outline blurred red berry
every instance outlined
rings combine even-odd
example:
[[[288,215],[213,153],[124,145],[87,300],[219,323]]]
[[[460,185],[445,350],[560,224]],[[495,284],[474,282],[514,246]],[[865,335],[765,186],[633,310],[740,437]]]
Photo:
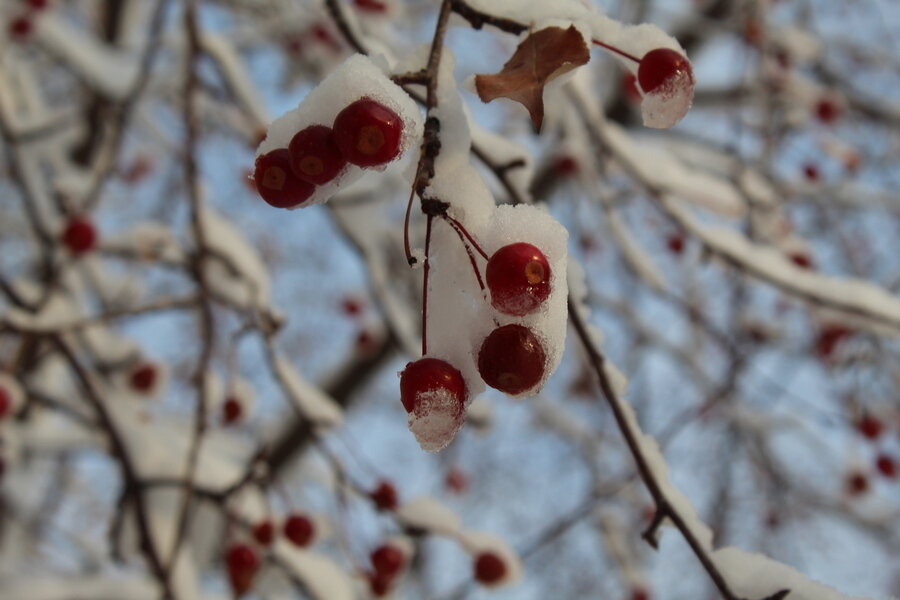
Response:
[[[312,541],[315,534],[315,526],[311,519],[303,515],[293,514],[288,517],[283,526],[283,532],[286,538],[298,547],[307,547]]]
[[[74,217],[69,220],[64,229],[61,236],[61,241],[70,252],[74,255],[80,255],[90,251],[95,247],[97,239],[97,232],[92,222],[85,218],[79,217]]]
[[[261,546],[268,546],[274,541],[274,526],[272,522],[268,520],[264,520],[256,525],[253,529],[253,537]]]
[[[224,402],[222,408],[222,416],[224,424],[229,425],[237,423],[243,417],[243,407],[240,401],[236,398],[232,397],[228,397]]]
[[[390,482],[386,481],[380,481],[375,488],[370,493],[371,499],[379,510],[384,511],[394,510],[398,505],[398,495],[396,490]]]
[[[502,558],[495,553],[487,551],[479,554],[474,563],[474,576],[477,581],[487,584],[493,584],[503,579],[507,572],[507,567]]]
[[[895,478],[897,474],[897,468],[895,460],[889,455],[882,453],[877,456],[876,461],[876,468],[884,477],[891,478]]]

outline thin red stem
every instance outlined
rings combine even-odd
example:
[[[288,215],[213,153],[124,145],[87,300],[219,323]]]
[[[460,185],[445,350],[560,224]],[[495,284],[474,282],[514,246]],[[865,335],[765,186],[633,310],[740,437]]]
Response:
[[[411,190],[404,218],[404,250],[407,262],[409,266],[415,264],[416,260],[411,253],[409,239],[409,226],[411,215],[411,210],[414,197],[414,189]]]
[[[641,60],[633,55],[626,52],[616,47],[595,39],[591,41],[596,45],[600,46],[608,50],[633,61],[637,63],[641,63]]]
[[[476,277],[479,286],[482,291],[484,291],[485,287],[472,250],[464,238],[462,232],[458,227],[455,221],[445,215],[444,215],[452,229],[456,232],[468,255],[471,265]]]
[[[424,263],[423,286],[422,328],[422,355],[427,356],[427,311],[428,283],[430,267],[429,257],[433,215],[428,215],[426,225],[425,256]]]
[[[451,222],[458,231],[461,231],[479,254],[486,260],[490,258],[478,244],[462,224],[457,220],[445,214],[444,217]]]

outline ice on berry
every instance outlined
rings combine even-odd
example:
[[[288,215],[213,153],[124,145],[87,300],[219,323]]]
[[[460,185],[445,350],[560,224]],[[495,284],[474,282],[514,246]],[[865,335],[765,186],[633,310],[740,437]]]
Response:
[[[333,71],[321,84],[311,91],[298,107],[277,118],[269,127],[266,138],[257,148],[257,157],[280,148],[286,148],[295,134],[311,125],[323,125],[331,127],[337,114],[354,102],[363,98],[369,98],[388,108],[399,116],[404,123],[400,143],[400,155],[417,142],[422,133],[422,118],[416,103],[398,86],[393,83],[373,60],[363,55],[354,55]],[[369,170],[384,168],[376,167],[364,169],[348,165],[336,178],[316,188],[312,196],[301,204],[305,206],[325,202],[336,193],[347,188],[362,177]]]
[[[679,122],[687,113],[692,105],[694,93],[694,82],[693,77],[688,71],[679,71],[676,75],[654,91],[644,95],[641,104],[643,123],[646,127],[658,129],[670,128]]]
[[[464,422],[464,407],[457,396],[449,390],[439,388],[418,394],[416,406],[408,416],[408,426],[424,451],[437,452],[443,449],[454,439]]]

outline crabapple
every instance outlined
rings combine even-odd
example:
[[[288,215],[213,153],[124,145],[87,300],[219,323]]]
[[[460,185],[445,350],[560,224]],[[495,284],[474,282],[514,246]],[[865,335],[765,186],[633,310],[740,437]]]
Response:
[[[480,582],[488,585],[497,583],[504,578],[507,572],[507,567],[502,558],[495,553],[486,551],[479,554],[476,558],[473,566],[475,579]]]
[[[478,370],[485,383],[489,386],[511,395],[518,395],[531,389],[543,379],[546,367],[546,356],[542,343],[529,328],[516,324],[510,324],[493,330],[483,342],[478,355]]]
[[[231,545],[227,550],[225,558],[227,572],[231,586],[236,596],[244,594],[250,587],[260,564],[259,559],[256,553],[249,545],[240,543]]]
[[[315,535],[315,526],[311,519],[303,515],[293,514],[288,517],[283,526],[283,532],[286,538],[298,547],[306,547],[311,543]]]
[[[456,398],[462,409],[467,396],[466,385],[461,373],[446,361],[434,358],[423,358],[419,360],[408,363],[400,376],[400,387],[401,401],[407,412],[413,412],[423,395],[433,392],[444,391]]]
[[[545,255],[536,247],[528,243],[520,242],[507,245],[496,251],[488,261],[485,274],[487,286],[490,291],[492,306],[499,311],[511,315],[522,316],[536,310],[549,296],[551,289],[550,282],[551,270]]]
[[[67,223],[61,234],[61,240],[63,244],[72,254],[77,256],[90,251],[95,247],[97,240],[97,234],[96,229],[91,221],[83,217],[72,217]]]
[[[312,195],[315,189],[314,185],[295,176],[292,170],[290,153],[287,149],[281,148],[262,155],[256,159],[254,171],[254,180],[258,191],[263,200],[270,205],[277,208],[287,208],[304,202]]]
[[[343,109],[336,117],[333,124],[334,139],[344,158],[350,163],[360,167],[368,167],[381,165],[390,162],[399,156],[401,148],[401,136],[403,128],[403,121],[395,112],[370,98],[361,98]]]
[[[312,125],[298,132],[291,140],[288,147],[291,160],[290,166],[295,176],[300,179],[313,184],[320,185],[334,179],[347,163],[335,143],[331,128],[321,125]]]
[[[382,480],[377,485],[375,489],[370,492],[369,496],[376,506],[378,510],[384,511],[393,510],[398,506],[398,497],[396,489],[390,482]]]
[[[687,75],[690,81],[694,81],[691,65],[687,58],[676,51],[666,48],[657,48],[645,54],[639,63],[637,79],[644,93],[651,93],[670,84],[683,74]]]

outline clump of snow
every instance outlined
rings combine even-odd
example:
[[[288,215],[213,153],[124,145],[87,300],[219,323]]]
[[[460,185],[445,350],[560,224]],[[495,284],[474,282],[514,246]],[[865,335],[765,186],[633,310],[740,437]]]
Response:
[[[408,429],[413,433],[423,450],[430,452],[438,452],[448,445],[455,437],[464,422],[464,406],[456,395],[444,389],[437,389],[418,394],[414,410],[408,416]]]
[[[411,501],[399,507],[396,511],[397,518],[410,527],[427,530],[432,533],[450,536],[457,535],[460,531],[460,520],[456,514],[433,498],[429,497],[423,497]]]
[[[402,88],[394,84],[371,58],[361,55],[353,55],[333,71],[321,84],[311,91],[299,106],[278,118],[269,126],[266,139],[257,148],[257,157],[276,149],[287,147],[295,134],[310,125],[324,125],[330,127],[338,113],[353,102],[365,97],[372,99],[396,113],[404,123],[401,138],[401,155],[422,137],[422,118],[418,107]],[[383,170],[385,167],[364,169],[349,164],[334,179],[316,188],[312,196],[297,207],[327,202],[335,194],[357,181],[369,170]]]
[[[288,361],[280,357],[276,357],[273,362],[276,375],[284,390],[303,417],[308,419],[318,426],[329,428],[339,425],[343,417],[343,412],[335,400],[316,387],[305,380]]]

